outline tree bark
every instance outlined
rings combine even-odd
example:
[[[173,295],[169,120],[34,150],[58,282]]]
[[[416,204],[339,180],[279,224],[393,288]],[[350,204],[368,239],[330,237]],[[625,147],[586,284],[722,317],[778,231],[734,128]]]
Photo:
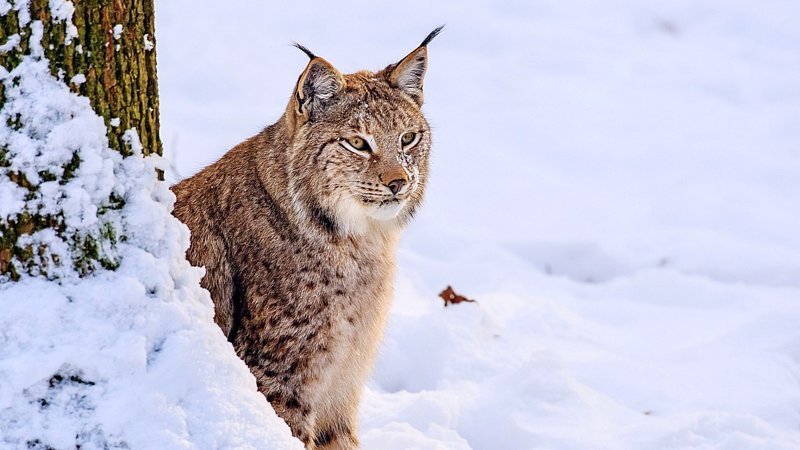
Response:
[[[96,113],[104,118],[107,126],[109,143],[112,148],[126,155],[129,151],[122,138],[125,129],[135,128],[143,145],[145,154],[162,153],[159,131],[159,113],[154,26],[154,0],[79,0],[73,2],[75,10],[71,19],[79,34],[76,38],[68,39],[66,21],[52,21],[49,0],[30,0],[31,21],[40,20],[44,27],[43,46],[53,74],[67,83],[74,92],[89,98]],[[12,9],[0,22],[0,46],[8,40],[9,36],[30,31],[19,27],[19,12]],[[22,39],[19,49],[5,54],[0,53],[0,65],[10,70],[28,50],[26,39]],[[78,74],[85,76],[85,83],[70,82]],[[120,25],[122,29],[115,39],[114,27]]]
[[[72,2],[47,0],[0,0],[0,66],[10,73],[31,51],[28,40],[32,32],[31,25],[39,20],[43,27],[42,47],[53,76],[62,81],[75,93],[89,98],[92,108],[105,122],[110,147],[127,157],[134,152],[128,131],[134,128],[142,145],[143,155],[162,153],[159,131],[159,114],[154,27],[154,0],[76,0]],[[0,282],[4,278],[19,279],[21,273],[50,276],[39,266],[47,249],[19,243],[20,238],[50,228],[69,245],[74,254],[72,264],[81,276],[91,273],[98,267],[115,268],[115,261],[103,257],[101,249],[113,247],[119,237],[111,229],[89,236],[73,237],[66,232],[62,215],[25,209],[22,213],[9,217],[0,217]],[[28,191],[31,198],[38,195],[37,186],[20,173],[10,169],[13,150],[0,144],[0,182],[10,180]],[[70,162],[62,167],[61,182],[68,180],[82,163],[77,151]],[[112,196],[98,208],[121,208],[125,201]],[[6,104],[5,87],[0,83],[0,107]],[[70,24],[64,11],[74,7]],[[10,120],[7,125],[13,129],[16,125]]]

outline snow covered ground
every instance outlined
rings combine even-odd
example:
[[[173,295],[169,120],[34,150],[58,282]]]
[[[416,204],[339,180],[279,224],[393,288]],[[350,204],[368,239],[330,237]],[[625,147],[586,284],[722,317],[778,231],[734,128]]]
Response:
[[[345,71],[381,68],[405,55],[437,24],[448,26],[431,46],[425,110],[434,127],[433,174],[426,205],[403,241],[393,314],[374,377],[364,395],[361,434],[365,449],[681,448],[800,449],[800,89],[800,2],[774,0],[614,1],[562,0],[368,3],[347,0],[335,3],[169,0],[158,3],[157,30],[164,143],[182,176],[190,175],[278,117],[307,58],[287,43],[298,40]],[[479,303],[443,308],[436,294],[448,284]]]

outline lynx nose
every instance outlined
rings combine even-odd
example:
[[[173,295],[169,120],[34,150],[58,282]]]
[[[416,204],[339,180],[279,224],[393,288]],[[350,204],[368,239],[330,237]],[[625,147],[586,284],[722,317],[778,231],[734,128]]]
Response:
[[[405,187],[408,182],[408,176],[406,171],[401,166],[396,166],[380,175],[380,181],[391,191],[393,195],[397,194]]]
[[[405,186],[406,182],[406,180],[402,179],[397,179],[390,181],[387,185],[387,187],[391,190],[392,194],[396,194]]]

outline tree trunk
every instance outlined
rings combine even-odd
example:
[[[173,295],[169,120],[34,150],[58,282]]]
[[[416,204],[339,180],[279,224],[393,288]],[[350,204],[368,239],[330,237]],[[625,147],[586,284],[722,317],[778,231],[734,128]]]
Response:
[[[154,27],[154,0],[81,0],[73,2],[75,8],[72,19],[77,37],[68,31],[68,21],[53,18],[47,0],[30,0],[31,21],[40,20],[44,28],[42,43],[53,75],[69,84],[73,91],[90,99],[94,111],[105,119],[110,147],[118,151],[128,152],[122,136],[125,129],[136,128],[145,153],[163,153],[159,137],[159,114]],[[19,27],[19,13],[12,9],[0,22],[0,46],[15,34],[30,33],[29,27]],[[9,70],[29,51],[27,40],[22,39],[19,48],[5,54],[0,53],[0,65]],[[79,78],[73,82],[75,75],[83,75],[85,82]]]
[[[53,76],[67,85],[75,93],[89,98],[92,108],[105,122],[109,147],[125,156],[140,151],[144,154],[161,154],[154,28],[154,0],[80,0],[72,2],[56,0],[0,0],[0,74],[12,72],[32,50],[29,40],[35,31],[33,25],[40,22],[43,30],[41,45]],[[83,163],[77,150],[68,163],[34,181],[15,168],[13,146],[0,140],[0,183],[9,180],[28,191],[25,210],[0,219],[0,282],[4,278],[18,279],[22,273],[56,278],[46,266],[46,244],[31,244],[22,238],[48,228],[52,229],[72,249],[72,266],[82,276],[101,266],[112,269],[116,262],[104,249],[112,248],[120,237],[106,227],[105,231],[71,236],[62,214],[38,210],[30,200],[37,196],[40,182],[56,179],[64,185]],[[124,201],[112,195],[99,206],[100,216],[105,209],[120,209]],[[6,94],[14,80],[7,77],[0,87],[0,105],[6,106]],[[11,129],[21,129],[12,116],[5,124]],[[51,258],[49,265],[66,263]],[[141,147],[130,139],[137,134]]]

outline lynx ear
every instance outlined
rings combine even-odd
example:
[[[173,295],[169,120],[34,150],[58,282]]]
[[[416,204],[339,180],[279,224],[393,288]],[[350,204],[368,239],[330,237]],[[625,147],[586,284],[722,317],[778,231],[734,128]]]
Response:
[[[345,83],[343,75],[326,60],[316,56],[300,45],[295,45],[312,58],[298,80],[292,100],[294,112],[306,121],[310,119],[324,106],[327,101],[343,88]]]
[[[389,82],[395,87],[399,88],[411,97],[417,104],[421,106],[423,102],[423,90],[424,78],[428,65],[427,44],[440,33],[444,26],[440,26],[431,32],[425,39],[420,46],[396,64],[387,68]]]

